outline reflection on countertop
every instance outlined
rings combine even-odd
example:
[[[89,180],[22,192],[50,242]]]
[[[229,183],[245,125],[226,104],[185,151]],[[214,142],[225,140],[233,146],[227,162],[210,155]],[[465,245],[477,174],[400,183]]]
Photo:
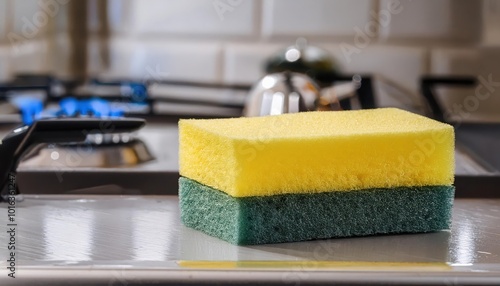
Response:
[[[333,261],[433,263],[444,263],[482,267],[486,265],[500,267],[500,229],[500,200],[474,200],[460,199],[455,201],[452,230],[425,234],[407,234],[335,239],[252,246],[236,246],[180,225],[177,197],[131,197],[103,196],[99,197],[55,196],[26,197],[24,201],[18,202],[17,221],[19,228],[19,263],[25,266],[34,265],[49,267],[55,265],[64,266],[76,264],[81,265],[129,265],[133,267],[144,262],[160,267],[172,266],[177,261],[245,261],[249,260],[270,261]],[[6,232],[0,232],[0,241],[7,241]],[[7,216],[0,216],[0,223],[5,226]],[[0,205],[0,210],[6,211],[6,205]]]
[[[391,235],[321,240],[267,245],[237,246],[182,226],[179,219],[178,198],[174,196],[38,196],[26,195],[16,206],[16,253],[19,277],[24,284],[51,285],[118,285],[183,284],[230,285],[255,282],[273,285],[295,283],[306,285],[328,284],[357,285],[377,284],[414,285],[497,285],[500,280],[500,229],[500,200],[482,200],[460,199],[455,201],[452,230],[433,233]],[[0,262],[0,284],[11,283],[6,273],[6,260]],[[7,242],[9,233],[1,231],[0,242]],[[7,215],[0,215],[0,224],[7,226]],[[0,248],[0,257],[8,257],[7,248]],[[0,213],[7,213],[7,204],[1,204]]]

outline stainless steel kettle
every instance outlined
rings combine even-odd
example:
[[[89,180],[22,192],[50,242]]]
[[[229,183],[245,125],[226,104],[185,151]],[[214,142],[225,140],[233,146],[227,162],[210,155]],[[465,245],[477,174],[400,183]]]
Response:
[[[328,84],[329,79],[332,77],[340,74],[340,66],[333,56],[326,50],[320,47],[311,45],[308,42],[305,38],[298,38],[294,45],[289,46],[282,50],[278,51],[268,58],[265,64],[265,72],[268,74],[287,71],[301,73],[307,75],[320,84]]]
[[[319,110],[323,111],[330,110],[341,110],[339,101],[346,98],[354,97],[360,82],[353,78],[353,81],[321,89],[317,86],[313,80],[305,74],[289,72],[283,72],[267,75],[254,85],[249,93],[243,114],[248,117],[272,115],[277,115],[287,113],[294,113],[298,112]]]

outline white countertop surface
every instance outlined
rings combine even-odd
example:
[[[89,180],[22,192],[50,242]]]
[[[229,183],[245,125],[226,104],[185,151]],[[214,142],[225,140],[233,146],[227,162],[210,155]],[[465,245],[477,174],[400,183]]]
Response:
[[[0,204],[0,284],[37,282],[47,285],[66,285],[71,281],[78,285],[130,285],[180,281],[189,282],[209,282],[266,281],[270,283],[300,283],[304,285],[314,282],[367,282],[425,283],[449,285],[472,283],[498,285],[500,278],[500,200],[482,200],[460,199],[455,201],[452,230],[425,234],[392,235],[336,239],[254,246],[236,246],[180,225],[177,196],[46,196],[25,196],[24,201],[16,203],[16,280],[7,276],[6,263],[8,238],[7,204]]]

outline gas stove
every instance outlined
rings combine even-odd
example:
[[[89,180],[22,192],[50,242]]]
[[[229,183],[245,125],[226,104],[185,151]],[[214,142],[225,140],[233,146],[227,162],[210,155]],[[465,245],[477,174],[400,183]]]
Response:
[[[167,186],[176,186],[178,177],[177,158],[177,121],[180,117],[199,118],[240,116],[249,86],[229,86],[175,82],[146,82],[130,80],[116,80],[94,79],[81,83],[74,81],[62,80],[49,75],[20,75],[10,82],[0,84],[0,133],[2,137],[17,126],[29,126],[40,120],[51,118],[55,120],[77,118],[82,119],[99,118],[104,121],[120,118],[138,117],[148,120],[148,125],[139,132],[115,133],[105,134],[89,131],[84,142],[49,142],[38,145],[23,157],[17,169],[18,186],[21,193],[46,194],[72,193],[77,194],[166,194]]]
[[[159,195],[166,194],[177,195],[171,191],[176,190],[178,175],[178,156],[177,152],[178,136],[176,122],[149,122],[145,127],[131,135],[135,138],[127,142],[97,145],[93,144],[45,144],[37,151],[35,156],[28,156],[19,164],[17,177],[20,191],[25,194],[97,194],[146,195]]]
[[[212,118],[241,116],[247,93],[252,86],[246,85],[228,85],[171,81],[142,81],[126,79],[118,79],[97,78],[82,82],[61,79],[48,75],[20,75],[10,82],[0,84],[0,136],[2,137],[15,127],[24,124],[28,126],[45,118],[67,119],[72,118],[97,118],[104,120],[135,117],[145,119],[147,123],[145,127],[136,132],[102,134],[89,132],[83,142],[48,142],[40,145],[24,156],[17,169],[17,182],[21,194],[174,194],[171,190],[177,190],[178,170],[178,145],[177,122],[179,118]],[[370,76],[364,76],[364,82],[358,92],[364,108],[375,107]],[[350,80],[352,76],[346,76],[333,79],[339,81]],[[349,109],[348,101],[343,107]]]
[[[168,155],[157,148],[160,143],[177,146],[176,132],[164,132],[169,129],[163,124],[160,130],[151,130],[156,136],[139,135],[136,131],[145,125],[144,119],[126,118],[107,119],[97,118],[56,118],[56,119],[39,119],[31,125],[24,125],[13,130],[4,135],[0,148],[0,155],[2,159],[0,166],[2,198],[6,193],[37,194],[72,193],[85,194],[105,194],[111,191],[115,194],[144,194],[143,189],[148,193],[161,193],[161,189],[166,186],[160,181],[165,180],[165,173],[175,172],[177,159]],[[89,141],[89,134],[98,129],[103,135],[119,136],[110,144],[98,144],[95,138]],[[154,145],[154,156],[147,144]],[[140,137],[148,138],[149,142],[145,143]]]
[[[125,79],[120,80],[114,79],[96,78],[83,82],[59,79],[49,75],[19,75],[9,82],[0,83],[0,123],[11,122],[23,122],[29,124],[35,119],[45,117],[73,116],[76,112],[80,115],[94,114],[111,116],[118,115],[141,117],[223,117],[240,116],[250,86],[209,84],[172,81],[144,81]]]

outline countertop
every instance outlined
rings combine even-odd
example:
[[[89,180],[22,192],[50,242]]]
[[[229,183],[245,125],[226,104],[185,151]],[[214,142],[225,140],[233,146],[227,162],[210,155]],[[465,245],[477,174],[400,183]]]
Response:
[[[15,226],[8,226],[8,204],[0,204],[0,284],[75,285],[99,285],[188,284],[234,284],[246,282],[264,282],[268,285],[288,284],[297,285],[340,283],[345,284],[388,283],[414,285],[476,285],[481,284],[496,285],[500,284],[500,200],[474,199],[457,199],[454,205],[452,230],[435,233],[392,235],[335,239],[253,246],[236,246],[180,225],[177,196],[41,196],[25,195],[22,201],[16,201]],[[11,227],[15,227],[16,279],[8,277],[7,260],[11,255],[7,249]]]

